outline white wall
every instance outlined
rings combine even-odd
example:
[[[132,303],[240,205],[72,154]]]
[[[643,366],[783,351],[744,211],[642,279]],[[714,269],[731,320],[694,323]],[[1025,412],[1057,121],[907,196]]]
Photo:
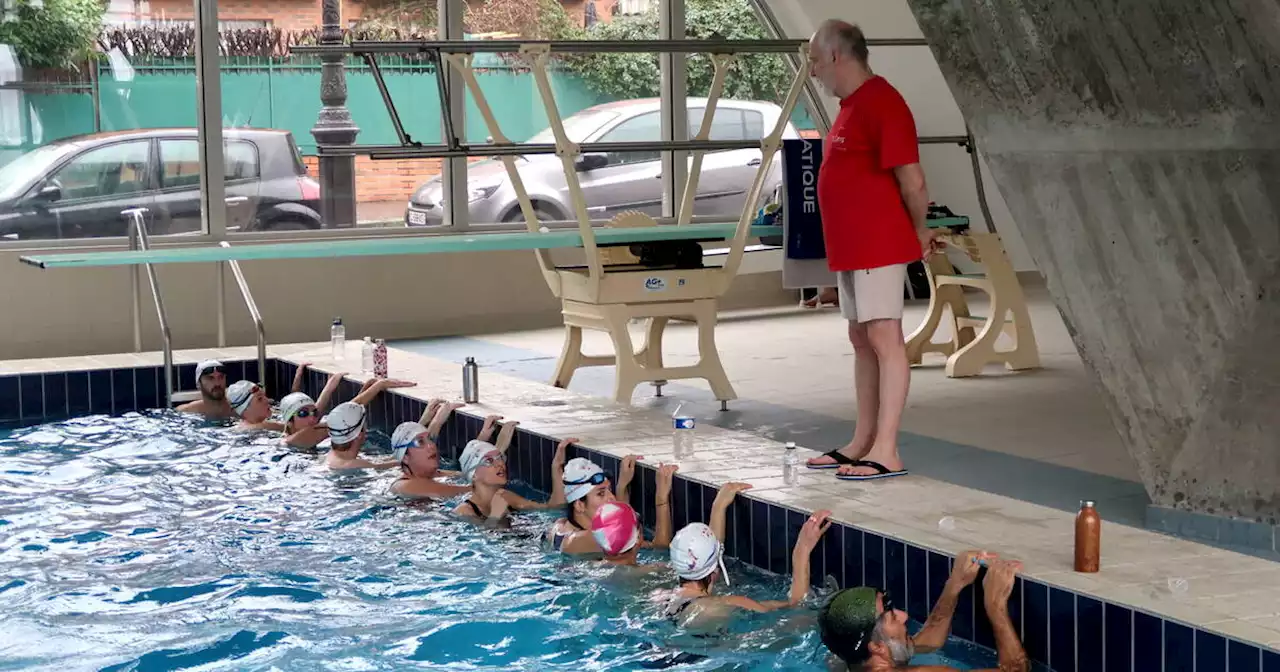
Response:
[[[872,47],[870,58],[872,69],[897,87],[912,108],[920,135],[964,135],[966,131],[963,117],[928,46]],[[923,36],[905,0],[764,0],[789,38],[807,39],[823,19],[838,18],[858,24],[869,38],[919,38]],[[946,205],[959,214],[969,215],[977,228],[983,227],[983,220],[977,196],[970,158],[963,148],[955,145],[927,145],[922,147],[921,156],[933,201]],[[1016,270],[1029,271],[1037,270],[1005,203],[983,161],[984,184],[995,227],[1000,233]],[[838,101],[828,97],[825,101],[828,113],[833,120],[838,110]]]

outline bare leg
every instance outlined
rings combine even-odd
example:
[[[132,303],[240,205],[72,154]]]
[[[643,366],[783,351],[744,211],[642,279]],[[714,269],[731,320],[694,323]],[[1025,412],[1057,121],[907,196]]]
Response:
[[[880,369],[876,352],[869,341],[865,324],[849,322],[848,333],[855,352],[855,382],[857,413],[854,435],[851,441],[838,451],[850,459],[860,459],[868,453],[876,434],[877,420],[880,410]],[[810,459],[808,463],[815,466],[833,463],[833,459],[823,456]]]
[[[910,367],[902,334],[901,319],[881,319],[871,321],[864,325],[867,340],[876,356],[879,378],[878,382],[879,404],[875,424],[875,435],[870,449],[862,458],[880,463],[890,470],[898,471],[904,467],[898,452],[897,437],[908,393],[910,378]],[[845,466],[838,473],[844,475],[873,475],[878,472],[871,467]]]

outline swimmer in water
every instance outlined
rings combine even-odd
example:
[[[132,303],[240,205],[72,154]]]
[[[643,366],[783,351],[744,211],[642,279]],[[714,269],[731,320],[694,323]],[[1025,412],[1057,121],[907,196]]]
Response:
[[[401,477],[390,486],[394,494],[407,498],[446,499],[469,492],[471,487],[441,482],[438,478],[460,476],[459,472],[441,470],[438,446],[434,441],[449,416],[463,404],[445,403],[441,400],[432,400],[419,422],[406,422],[398,426],[392,434],[393,457],[398,460],[402,471]],[[501,416],[488,416],[480,436],[487,437],[492,431],[492,426]]]
[[[471,483],[472,494],[454,510],[459,515],[494,526],[506,526],[510,525],[509,509],[523,510],[546,509],[562,505],[565,496],[562,487],[554,486],[550,499],[544,503],[531,501],[505,489],[507,482],[507,474],[504,452],[518,423],[514,421],[504,424],[499,434],[496,445],[476,439],[468,443],[459,460],[464,478]],[[566,441],[558,446],[552,461],[553,474],[562,463]]]
[[[374,463],[359,456],[367,437],[366,427],[367,411],[365,406],[352,402],[345,402],[337,406],[320,421],[327,426],[332,446],[325,459],[325,464],[329,469],[338,470],[365,469],[370,468],[380,470],[394,468],[400,463],[396,460]]]
[[[345,374],[340,372],[331,374],[317,401],[299,391],[304,364],[299,369],[299,379],[295,381],[295,391],[281,400],[280,406],[283,422],[284,443],[292,447],[303,449],[314,449],[330,436],[329,429],[320,419],[327,409],[333,394],[344,379]],[[365,407],[380,393],[388,389],[410,387],[416,385],[410,381],[370,378],[363,385],[361,390],[351,402]]]
[[[590,532],[592,518],[600,506],[608,502],[628,500],[627,486],[632,479],[636,460],[643,456],[629,455],[622,459],[617,494],[610,490],[609,480],[602,468],[585,458],[576,458],[568,462],[564,467],[562,478],[553,479],[553,483],[562,487],[565,494],[566,509],[565,516],[551,525],[546,538],[553,550],[571,554],[594,554],[604,552]],[[577,443],[577,438],[565,440],[569,443]],[[648,543],[641,540],[641,547]]]
[[[239,431],[257,431],[261,430],[278,431],[283,430],[283,423],[271,420],[271,403],[259,384],[247,380],[242,380],[235,383],[228,388],[225,396],[233,411],[241,419],[234,428]]]
[[[637,559],[643,540],[640,517],[629,504],[619,501],[605,502],[598,508],[591,521],[591,533],[596,543],[604,552],[603,562],[614,566],[640,566]],[[655,502],[656,516],[654,540],[648,545],[653,548],[666,548],[670,546],[673,530],[671,508],[669,503],[673,477],[679,465],[660,465],[656,475]],[[649,571],[663,568],[665,563],[649,563],[641,567]]]
[[[716,580],[721,577],[728,586],[729,580],[723,564],[723,545],[726,511],[738,492],[749,489],[750,485],[743,483],[727,483],[720,488],[712,507],[709,525],[694,522],[678,532],[670,544],[671,565],[680,580],[680,588],[657,595],[665,601],[664,616],[682,625],[704,625],[707,621],[723,619],[738,609],[765,612],[798,605],[808,593],[810,574],[810,554],[830,524],[827,519],[831,511],[816,511],[803,525],[793,548],[792,561],[793,572],[788,599],[759,601],[741,595],[713,595]]]
[[[200,414],[209,419],[225,419],[237,416],[226,398],[227,385],[224,364],[215,360],[207,360],[199,363],[195,370],[195,380],[201,399],[178,406],[177,411]]]
[[[1009,595],[1022,564],[977,551],[968,551],[957,557],[943,590],[924,626],[914,638],[908,634],[908,614],[896,608],[888,593],[872,587],[855,587],[836,592],[820,611],[819,628],[822,641],[839,662],[832,668],[854,672],[885,672],[895,670],[913,670],[921,672],[957,672],[948,666],[913,666],[909,664],[915,654],[935,651],[944,645],[951,630],[951,623],[961,592],[975,581],[982,566],[989,568],[983,584],[985,608],[994,633],[999,660],[998,672],[1028,672],[1030,664],[1008,613]],[[996,668],[982,672],[997,672]]]

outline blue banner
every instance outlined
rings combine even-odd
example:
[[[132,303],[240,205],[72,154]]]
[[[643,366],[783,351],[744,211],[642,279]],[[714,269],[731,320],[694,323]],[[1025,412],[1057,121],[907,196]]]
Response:
[[[822,159],[823,144],[821,139],[789,139],[782,142],[783,168],[784,214],[786,225],[786,257],[793,259],[822,259],[826,257],[817,193],[817,178]]]

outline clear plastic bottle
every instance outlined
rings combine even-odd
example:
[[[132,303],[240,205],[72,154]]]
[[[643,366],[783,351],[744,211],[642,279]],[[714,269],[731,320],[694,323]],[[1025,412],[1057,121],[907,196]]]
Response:
[[[696,423],[694,417],[680,414],[680,407],[678,407],[672,417],[673,421],[673,447],[676,460],[692,458],[695,450],[695,443]]]
[[[331,349],[333,360],[343,360],[345,357],[345,327],[340,317],[335,317],[332,323],[331,330]]]
[[[362,373],[366,375],[371,375],[374,371],[374,345],[371,337],[366,336],[363,340],[362,349]]]
[[[783,460],[783,473],[784,483],[789,486],[793,486],[798,484],[800,469],[800,459],[794,442],[787,442],[785,446]]]

